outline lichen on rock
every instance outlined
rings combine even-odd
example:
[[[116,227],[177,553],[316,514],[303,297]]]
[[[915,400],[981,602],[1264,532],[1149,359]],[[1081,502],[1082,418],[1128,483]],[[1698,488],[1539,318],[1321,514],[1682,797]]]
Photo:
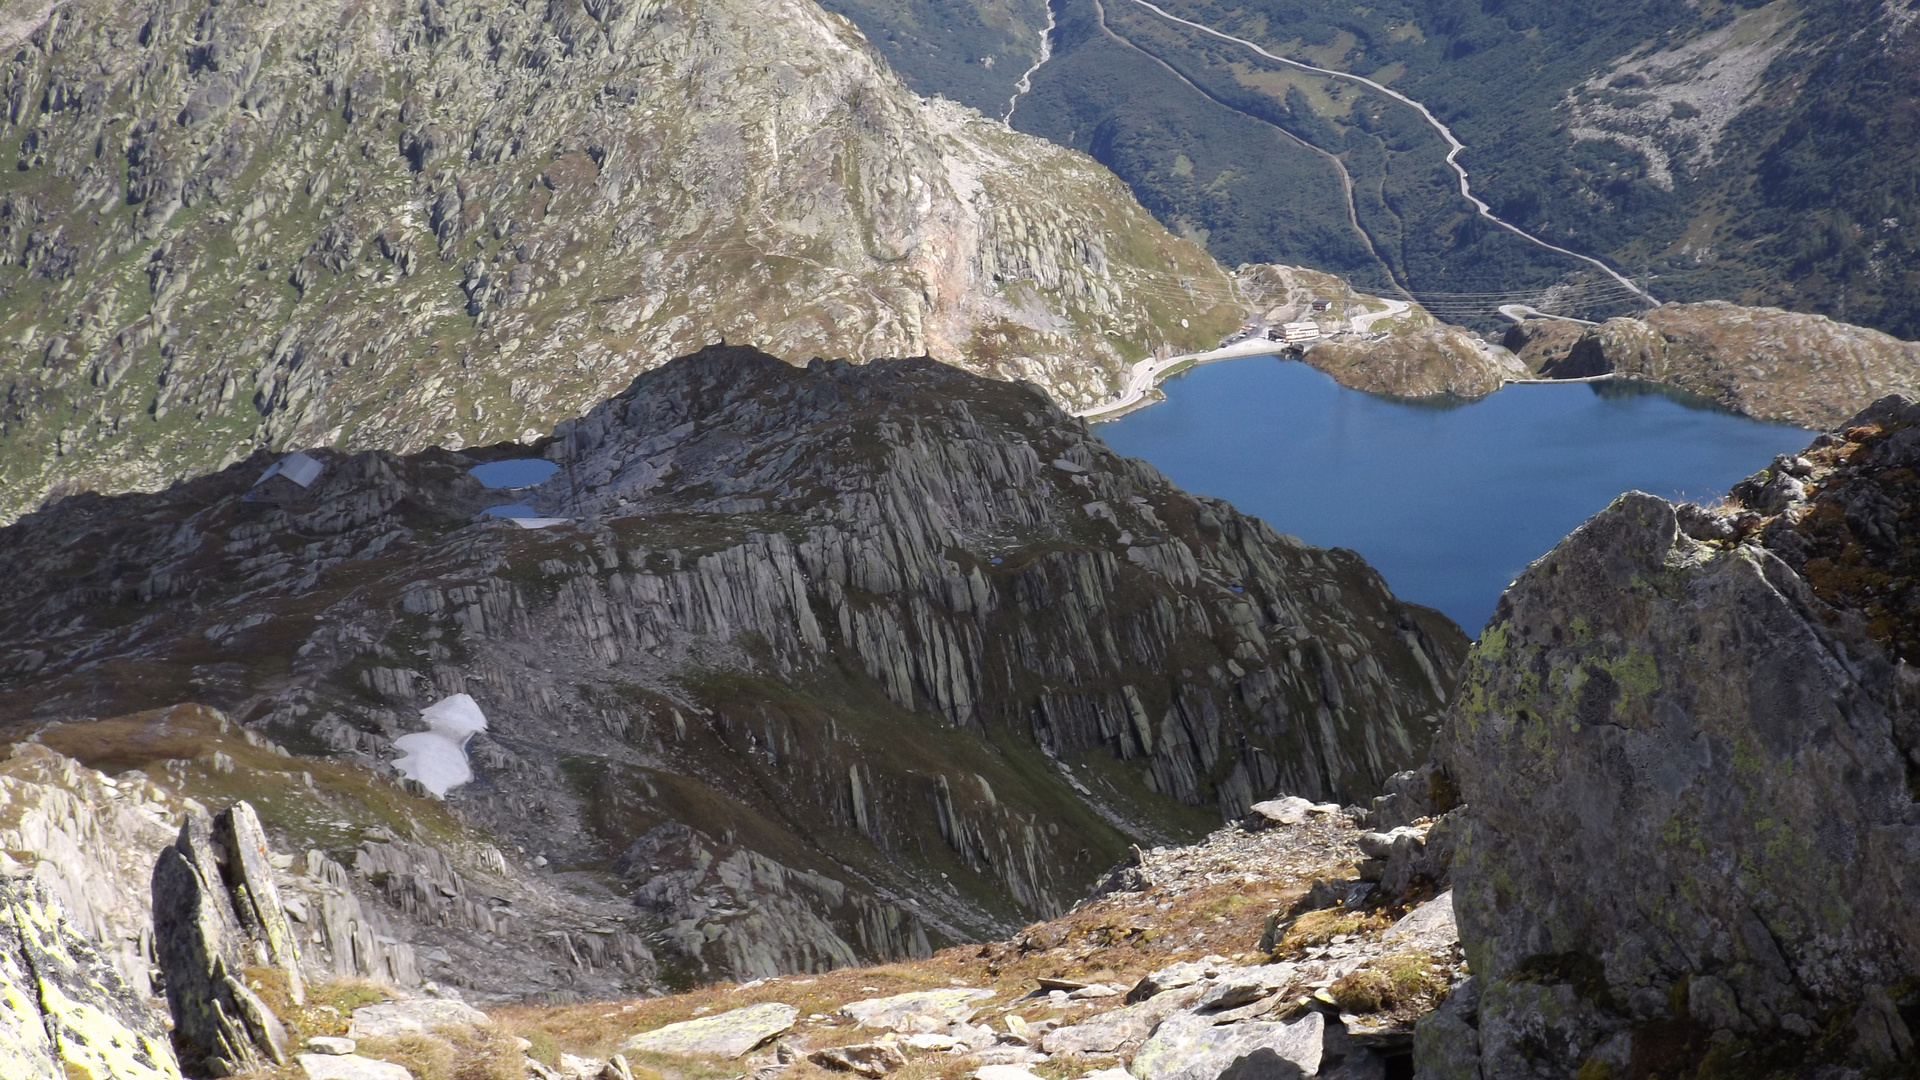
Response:
[[[1780,1060],[1877,1062],[1911,1037],[1901,1016],[1920,963],[1920,922],[1909,900],[1920,887],[1920,805],[1914,801],[1911,677],[1843,589],[1813,586],[1819,559],[1848,554],[1858,572],[1880,565],[1902,575],[1903,518],[1889,518],[1897,543],[1867,548],[1834,535],[1848,497],[1913,492],[1914,406],[1891,400],[1854,419],[1849,437],[1823,436],[1804,461],[1813,504],[1771,505],[1768,518],[1737,503],[1710,516],[1725,526],[1711,529],[1650,494],[1625,494],[1526,570],[1507,592],[1474,652],[1435,754],[1461,790],[1460,843],[1453,870],[1462,942],[1480,986],[1477,1039],[1484,1077],[1519,1076],[1539,1060],[1563,1071],[1657,1060],[1669,1068],[1693,1067],[1722,1043]],[[1469,1041],[1443,1017],[1427,1045],[1458,1047]],[[1837,1025],[1866,1034],[1815,1050],[1815,1035]]]
[[[160,851],[153,878],[154,945],[175,1026],[175,1036],[188,1070],[200,1075],[223,1076],[240,1074],[285,1062],[289,1037],[278,1018],[243,980],[245,938],[215,855],[209,824],[198,816],[189,815],[175,844]]]
[[[179,1080],[180,1070],[159,1017],[124,981],[115,967],[66,918],[49,888],[38,882],[0,877],[0,1074],[11,1080]]]

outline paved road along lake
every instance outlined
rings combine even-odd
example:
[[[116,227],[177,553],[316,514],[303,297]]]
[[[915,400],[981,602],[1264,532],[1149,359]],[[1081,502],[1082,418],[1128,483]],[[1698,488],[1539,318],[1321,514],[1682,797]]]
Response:
[[[1647,385],[1619,382],[1511,386],[1475,402],[1406,401],[1350,391],[1304,363],[1257,356],[1198,367],[1164,384],[1167,400],[1094,429],[1118,452],[1148,460],[1189,491],[1220,497],[1315,545],[1354,548],[1379,570],[1399,597],[1439,608],[1476,637],[1506,585],[1531,561],[1623,491],[1638,489],[1669,498],[1710,501],[1781,453],[1804,448],[1813,433],[1792,426],[1757,422]]]

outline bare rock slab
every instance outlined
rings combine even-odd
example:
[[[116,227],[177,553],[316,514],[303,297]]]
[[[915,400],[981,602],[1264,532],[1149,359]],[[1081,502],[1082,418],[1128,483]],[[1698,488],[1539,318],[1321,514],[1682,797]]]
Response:
[[[414,1034],[426,1034],[440,1028],[462,1026],[489,1026],[492,1020],[483,1012],[458,1001],[428,999],[412,999],[367,1006],[354,1010],[349,1032],[351,1039],[382,1038]]]
[[[1139,1080],[1215,1080],[1236,1063],[1264,1049],[1297,1066],[1301,1072],[1311,1076],[1319,1070],[1326,1023],[1321,1013],[1313,1012],[1294,1022],[1252,1022],[1216,1026],[1212,1018],[1186,1013],[1174,1015],[1162,1023],[1132,1061],[1131,1070]]]
[[[908,993],[850,1003],[842,1007],[841,1014],[864,1027],[899,1031],[938,1030],[953,1024],[965,1023],[978,1008],[974,1003],[993,997],[991,990],[957,988]]]
[[[709,1055],[727,1057],[740,1057],[790,1030],[798,1015],[797,1008],[782,1003],[762,1003],[733,1010],[713,1016],[672,1024],[630,1037],[621,1045],[621,1050],[686,1055]]]
[[[1310,815],[1338,813],[1339,807],[1335,804],[1318,804],[1297,796],[1287,796],[1282,798],[1255,803],[1250,808],[1250,816],[1256,826],[1296,826],[1306,822]]]
[[[1040,1047],[1049,1054],[1105,1055],[1124,1052],[1144,1043],[1159,1023],[1169,1015],[1194,1003],[1204,991],[1198,986],[1190,986],[1179,991],[1159,994],[1146,1001],[1100,1013],[1080,1023],[1051,1030],[1041,1036]]]
[[[1396,922],[1383,936],[1383,944],[1438,953],[1451,949],[1457,944],[1459,937],[1454,910],[1452,890],[1448,891],[1420,905]]]
[[[893,1045],[885,1043],[868,1043],[825,1048],[812,1052],[807,1059],[810,1063],[831,1071],[851,1073],[863,1077],[878,1078],[906,1066],[907,1060],[904,1054]]]
[[[328,1054],[299,1054],[297,1059],[308,1080],[414,1080],[411,1072],[401,1065],[351,1054],[342,1055]]]

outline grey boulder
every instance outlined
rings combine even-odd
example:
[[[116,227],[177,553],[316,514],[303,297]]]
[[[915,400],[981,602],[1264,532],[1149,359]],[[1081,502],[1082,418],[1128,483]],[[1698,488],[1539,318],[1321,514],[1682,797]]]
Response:
[[[1217,1026],[1211,1018],[1188,1013],[1177,1014],[1162,1022],[1131,1062],[1131,1072],[1141,1080],[1216,1080],[1229,1068],[1258,1051],[1267,1051],[1296,1067],[1300,1072],[1311,1076],[1319,1070],[1327,1020],[1318,1012],[1310,1012],[1294,1022],[1259,1021]],[[1259,1068],[1264,1056],[1247,1068]]]
[[[300,1054],[297,1059],[308,1080],[414,1080],[410,1071],[402,1066],[388,1062],[354,1055]]]
[[[733,1058],[742,1056],[790,1030],[799,1013],[793,1006],[777,1003],[762,1003],[728,1011],[720,1014],[668,1025],[630,1037],[621,1046],[620,1050],[671,1054],[684,1056],[709,1055]]]

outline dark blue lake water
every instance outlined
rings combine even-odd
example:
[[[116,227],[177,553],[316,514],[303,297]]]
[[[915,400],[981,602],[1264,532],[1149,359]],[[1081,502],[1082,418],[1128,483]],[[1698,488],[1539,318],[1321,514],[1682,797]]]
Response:
[[[1167,400],[1095,429],[1116,451],[1148,460],[1189,491],[1220,497],[1311,544],[1353,548],[1381,572],[1398,597],[1439,608],[1476,637],[1503,590],[1527,564],[1623,491],[1638,489],[1666,497],[1704,501],[1724,495],[1733,483],[1767,466],[1775,454],[1804,448],[1813,433],[1787,425],[1760,423],[1640,384],[1513,385],[1477,402],[1443,405],[1384,398],[1349,390],[1304,363],[1256,357],[1201,366],[1164,384]]]
[[[513,488],[536,485],[558,471],[558,464],[543,459],[527,458],[497,461],[472,467],[468,471],[477,478],[485,488]]]

